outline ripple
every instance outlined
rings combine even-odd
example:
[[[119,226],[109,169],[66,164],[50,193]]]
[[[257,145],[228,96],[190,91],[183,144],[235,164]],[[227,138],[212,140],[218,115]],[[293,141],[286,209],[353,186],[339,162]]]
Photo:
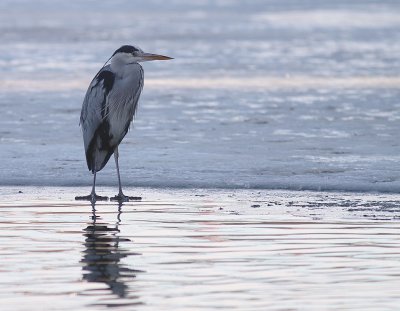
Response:
[[[94,206],[66,201],[26,201],[3,203],[0,227],[0,254],[2,261],[0,289],[3,294],[2,305],[10,308],[18,302],[22,309],[29,305],[31,310],[39,310],[43,305],[35,302],[44,301],[58,310],[84,309],[95,310],[112,307],[124,310],[153,310],[172,309],[176,310],[225,309],[238,310],[295,309],[300,305],[311,305],[320,310],[328,306],[333,309],[351,308],[373,310],[377,305],[395,309],[398,303],[394,297],[400,269],[398,236],[400,209],[400,201],[396,195],[366,195],[272,192],[236,191],[232,193],[213,191],[196,196],[182,190],[177,192],[152,193],[154,200],[119,205],[104,203]],[[256,202],[259,208],[251,208]]]

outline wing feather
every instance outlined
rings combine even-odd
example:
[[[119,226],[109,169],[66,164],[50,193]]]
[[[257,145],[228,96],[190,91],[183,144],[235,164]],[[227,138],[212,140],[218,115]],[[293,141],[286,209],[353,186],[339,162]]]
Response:
[[[105,66],[99,71],[90,84],[85,97],[82,107],[80,120],[80,124],[82,127],[85,151],[86,155],[87,163],[89,170],[94,171],[96,167],[94,156],[97,139],[99,136],[104,138],[104,135],[107,135],[107,131],[109,125],[105,117],[107,113],[107,97],[113,86],[115,78],[115,75],[109,70],[109,66]]]

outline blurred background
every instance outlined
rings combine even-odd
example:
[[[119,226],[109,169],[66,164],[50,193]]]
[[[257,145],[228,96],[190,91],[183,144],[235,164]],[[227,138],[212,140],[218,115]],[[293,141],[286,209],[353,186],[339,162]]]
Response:
[[[137,45],[145,51],[172,56],[175,61],[144,63],[145,84],[136,121],[120,150],[123,183],[130,186],[254,188],[377,191],[398,191],[400,186],[398,165],[400,158],[399,134],[400,5],[398,1],[384,0],[330,1],[326,0],[202,1],[98,1],[2,0],[0,4],[0,140],[0,184],[27,185],[91,185],[91,174],[87,171],[79,122],[80,109],[86,89],[94,75],[115,50],[123,44]],[[99,176],[99,185],[116,185],[114,163],[110,163]]]

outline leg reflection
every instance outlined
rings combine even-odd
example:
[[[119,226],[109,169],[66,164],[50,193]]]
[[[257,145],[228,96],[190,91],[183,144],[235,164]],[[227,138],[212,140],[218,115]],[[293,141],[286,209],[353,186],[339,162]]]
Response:
[[[120,244],[124,245],[124,242],[129,242],[130,240],[119,236],[120,231],[119,226],[121,222],[121,208],[122,204],[119,204],[118,210],[117,221],[113,224],[101,222],[99,216],[96,215],[95,203],[92,203],[92,218],[91,222],[84,230],[84,234],[85,240],[84,244],[85,250],[82,260],[84,273],[83,278],[89,282],[101,282],[106,284],[114,295],[120,298],[135,298],[133,297],[127,297],[128,289],[128,283],[135,277],[137,273],[142,271],[132,269],[121,263],[121,259],[133,255],[139,255],[122,248]]]

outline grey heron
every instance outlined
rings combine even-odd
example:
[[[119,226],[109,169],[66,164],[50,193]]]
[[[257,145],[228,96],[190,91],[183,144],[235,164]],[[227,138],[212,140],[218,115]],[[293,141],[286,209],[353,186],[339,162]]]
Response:
[[[128,45],[124,45],[115,51],[92,80],[87,91],[83,102],[80,119],[80,124],[82,128],[87,167],[93,174],[93,184],[91,194],[87,196],[77,196],[75,200],[89,200],[93,202],[97,200],[105,200],[109,198],[96,195],[95,189],[96,179],[96,173],[104,168],[110,158],[114,154],[119,186],[119,193],[113,199],[120,201],[129,201],[130,197],[123,195],[118,160],[118,146],[127,133],[136,111],[140,95],[143,87],[144,79],[143,69],[139,62],[155,60],[168,60],[173,58],[161,55],[142,52],[140,48]]]

